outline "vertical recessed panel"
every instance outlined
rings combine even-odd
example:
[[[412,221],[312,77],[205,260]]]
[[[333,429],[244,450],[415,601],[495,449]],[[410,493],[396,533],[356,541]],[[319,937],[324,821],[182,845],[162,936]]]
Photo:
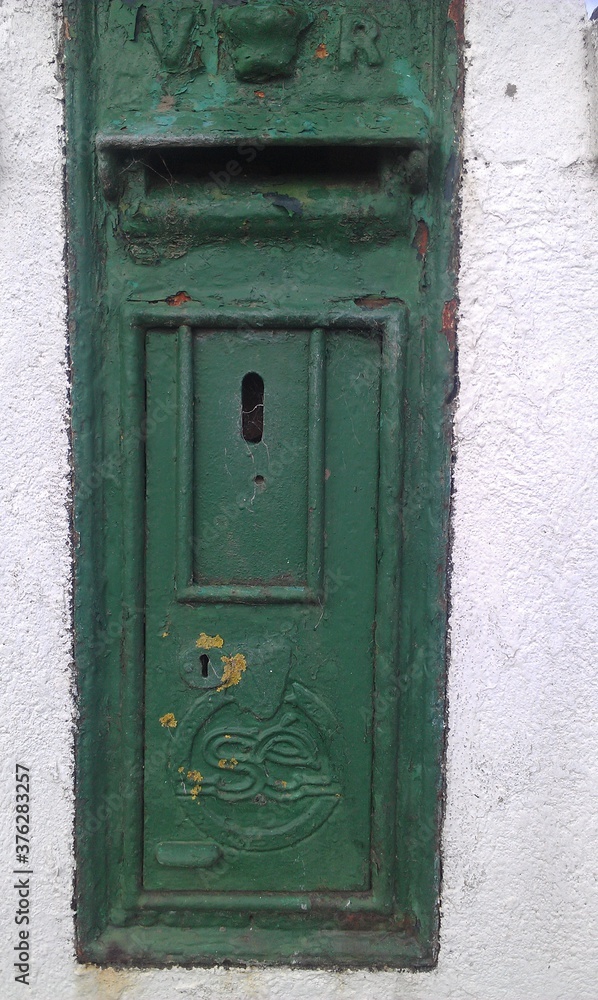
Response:
[[[194,582],[205,585],[247,584],[307,586],[309,431],[309,332],[221,332],[196,334],[194,342]]]

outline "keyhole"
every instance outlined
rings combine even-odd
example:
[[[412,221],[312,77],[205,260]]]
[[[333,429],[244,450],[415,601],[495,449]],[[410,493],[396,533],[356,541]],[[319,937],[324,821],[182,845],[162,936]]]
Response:
[[[208,677],[208,673],[210,661],[208,656],[206,654],[202,654],[200,657],[201,670],[203,679]]]
[[[264,423],[264,382],[261,376],[254,372],[248,372],[242,380],[242,435],[245,441],[251,443],[258,443],[262,440]]]

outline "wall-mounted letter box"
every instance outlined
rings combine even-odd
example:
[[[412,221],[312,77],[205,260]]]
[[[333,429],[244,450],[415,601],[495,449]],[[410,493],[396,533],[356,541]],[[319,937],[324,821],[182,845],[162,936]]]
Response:
[[[316,966],[426,966],[436,956],[445,619],[445,584],[454,304],[451,269],[457,34],[448,0],[341,0],[145,0],[69,1],[66,44],[69,91],[69,180],[77,574],[76,615],[81,717],[78,753],[78,926],[80,954],[84,961],[157,964],[265,963]]]

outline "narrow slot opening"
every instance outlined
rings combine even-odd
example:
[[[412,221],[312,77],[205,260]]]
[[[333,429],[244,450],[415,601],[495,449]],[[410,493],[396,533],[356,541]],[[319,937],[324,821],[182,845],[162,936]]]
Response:
[[[200,657],[201,673],[203,678],[207,678],[208,676],[210,661],[208,655],[202,654]]]
[[[172,188],[178,184],[216,186],[222,190],[241,184],[249,183],[257,189],[266,184],[270,190],[275,185],[304,183],[312,187],[364,187],[375,191],[380,187],[383,164],[388,162],[389,154],[395,162],[400,154],[383,146],[336,145],[284,146],[266,146],[248,141],[235,146],[180,148],[164,148],[144,153],[142,161],[145,168],[147,189]]]
[[[264,424],[264,382],[261,376],[255,372],[248,372],[242,380],[242,436],[246,442],[255,444],[262,440]]]

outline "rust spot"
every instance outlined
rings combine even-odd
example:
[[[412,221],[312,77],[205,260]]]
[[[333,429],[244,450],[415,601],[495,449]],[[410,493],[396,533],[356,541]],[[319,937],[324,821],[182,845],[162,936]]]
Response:
[[[264,92],[260,90],[253,91],[255,96],[260,99],[264,99],[265,97],[265,92]]]
[[[385,928],[385,920],[378,914],[372,914],[357,912],[351,913],[341,913],[339,916],[339,924],[344,928],[350,930],[369,930],[373,931]]]
[[[166,299],[167,304],[172,307],[180,306],[190,301],[191,301],[191,296],[185,291],[180,291]]]
[[[324,59],[329,57],[329,53],[325,43],[320,43],[317,47],[314,54],[315,58]]]
[[[448,12],[448,18],[454,22],[457,34],[457,38],[460,45],[464,42],[464,26],[465,22],[464,17],[464,0],[451,0]]]
[[[381,308],[397,303],[402,303],[401,299],[394,297],[388,297],[371,295],[367,295],[356,299],[354,301],[356,305],[362,308],[374,309]]]
[[[446,338],[451,351],[455,351],[456,341],[457,318],[458,308],[458,300],[454,298],[445,303],[443,310],[442,321],[442,331]]]
[[[413,242],[413,245],[416,249],[420,258],[421,259],[425,258],[428,248],[429,242],[429,230],[427,225],[423,220],[419,220]]]

